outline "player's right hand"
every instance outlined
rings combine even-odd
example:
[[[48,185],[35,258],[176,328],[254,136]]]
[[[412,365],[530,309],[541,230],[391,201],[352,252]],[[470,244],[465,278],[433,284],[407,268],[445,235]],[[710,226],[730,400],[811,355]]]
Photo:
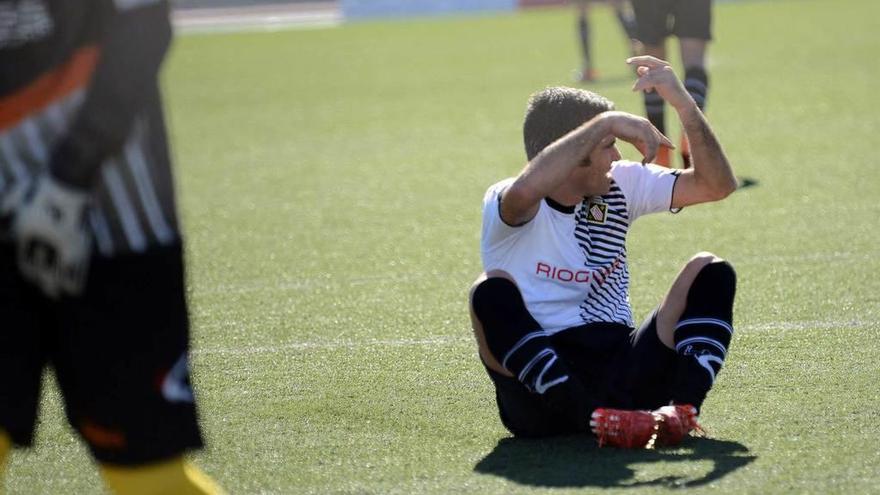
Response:
[[[38,177],[32,187],[15,209],[12,230],[16,246],[18,266],[23,277],[35,285],[51,298],[57,298],[63,294],[76,295],[82,291],[85,282],[92,250],[92,238],[85,227],[86,215],[90,200],[89,194],[85,191],[61,183],[48,174]]]

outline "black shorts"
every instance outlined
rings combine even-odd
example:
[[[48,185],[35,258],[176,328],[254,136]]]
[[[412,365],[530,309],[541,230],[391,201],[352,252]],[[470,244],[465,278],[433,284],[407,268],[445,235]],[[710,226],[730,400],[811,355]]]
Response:
[[[712,0],[632,0],[633,10],[636,18],[638,37],[639,41],[649,45],[660,45],[665,38],[671,34],[679,38],[692,38],[704,40],[711,40],[711,20]]]
[[[11,245],[1,245],[0,250],[0,319],[0,425],[18,445],[26,446],[32,443],[44,367],[52,366],[64,399],[68,421],[87,443],[95,458],[100,462],[123,465],[141,464],[169,458],[202,445],[192,393],[189,383],[188,356],[189,325],[185,296],[182,251],[179,246],[155,249],[147,254],[93,259],[85,292],[81,297],[49,300],[19,277]]]
[[[561,331],[551,337],[554,348],[559,356],[578,377],[594,401],[605,407],[628,409],[654,409],[670,402],[678,355],[660,341],[656,331],[656,309],[636,331],[624,325],[609,323],[590,324]],[[502,423],[516,436],[544,436],[579,433],[577,426],[547,406],[540,396],[531,392],[515,378],[504,376],[486,367],[496,389],[496,398]]]

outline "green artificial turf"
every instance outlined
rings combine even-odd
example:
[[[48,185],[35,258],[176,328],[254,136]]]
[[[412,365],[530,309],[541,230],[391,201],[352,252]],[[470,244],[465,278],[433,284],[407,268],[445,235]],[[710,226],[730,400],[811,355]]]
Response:
[[[639,320],[659,302],[681,264],[697,251],[710,250],[732,261],[739,273],[734,340],[727,364],[705,406],[702,418],[711,438],[689,440],[679,449],[652,451],[599,450],[587,436],[528,442],[511,439],[498,420],[491,385],[475,355],[466,310],[466,291],[480,269],[478,246],[481,199],[487,185],[518,172],[525,163],[519,128],[528,94],[547,85],[571,84],[578,61],[573,11],[557,8],[514,14],[356,23],[336,28],[178,37],[163,76],[186,240],[193,335],[193,369],[208,448],[193,459],[233,494],[370,493],[575,493],[637,488],[640,494],[680,489],[718,493],[867,493],[880,488],[880,364],[880,312],[878,106],[880,4],[872,0],[718,2],[709,65],[711,81],[708,115],[738,174],[758,182],[722,202],[640,219],[629,236],[633,307]],[[63,421],[59,396],[49,382],[35,450],[13,454],[6,486],[10,494],[101,493],[100,480],[84,449]],[[629,91],[632,76],[623,62],[628,50],[609,9],[594,11],[597,64],[602,80],[589,87],[615,100],[619,109],[642,113],[641,98]],[[625,157],[639,157],[621,143]]]

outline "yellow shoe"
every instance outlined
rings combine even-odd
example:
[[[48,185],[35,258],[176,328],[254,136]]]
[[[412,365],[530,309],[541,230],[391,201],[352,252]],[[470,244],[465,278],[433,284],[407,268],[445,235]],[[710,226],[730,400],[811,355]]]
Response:
[[[100,468],[100,473],[111,492],[117,495],[162,495],[166,494],[185,495],[224,495],[223,490],[210,478],[181,456],[169,460],[138,466],[117,466],[102,464]]]

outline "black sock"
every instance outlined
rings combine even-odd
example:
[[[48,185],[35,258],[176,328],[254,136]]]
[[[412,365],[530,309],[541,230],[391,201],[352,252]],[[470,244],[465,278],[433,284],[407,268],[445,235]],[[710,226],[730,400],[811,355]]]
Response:
[[[662,134],[666,135],[665,128],[664,101],[660,95],[655,91],[643,93],[644,102],[646,111],[647,118]]]
[[[512,281],[502,278],[489,278],[478,285],[473,294],[472,301],[473,309],[483,328],[486,342],[492,355],[531,392],[540,395],[547,406],[572,421],[580,430],[585,431],[589,428],[589,415],[597,405],[587,396],[584,386],[577,377],[572,374],[568,365],[558,357],[550,339],[526,308],[519,290]]]
[[[732,322],[732,313],[736,282],[735,272],[730,264],[725,261],[718,261],[709,264],[700,271],[688,293],[687,306],[675,330],[674,339],[679,358],[673,401],[680,404],[691,404],[699,409],[712,386],[726,357],[733,331]]]
[[[592,66],[591,58],[590,35],[590,27],[586,15],[582,15],[578,17],[578,31],[584,63],[584,69],[590,69]]]
[[[709,85],[708,76],[704,69],[700,67],[691,67],[685,69],[685,76],[684,85],[686,90],[696,102],[701,111],[705,110],[707,96]]]
[[[509,371],[532,392],[542,394],[551,387],[566,382],[569,378],[567,367],[558,357],[547,335],[527,310],[519,290],[513,282],[503,278],[489,278],[481,283],[474,292],[473,299],[474,310],[483,327],[486,340],[490,351],[505,369]]]

